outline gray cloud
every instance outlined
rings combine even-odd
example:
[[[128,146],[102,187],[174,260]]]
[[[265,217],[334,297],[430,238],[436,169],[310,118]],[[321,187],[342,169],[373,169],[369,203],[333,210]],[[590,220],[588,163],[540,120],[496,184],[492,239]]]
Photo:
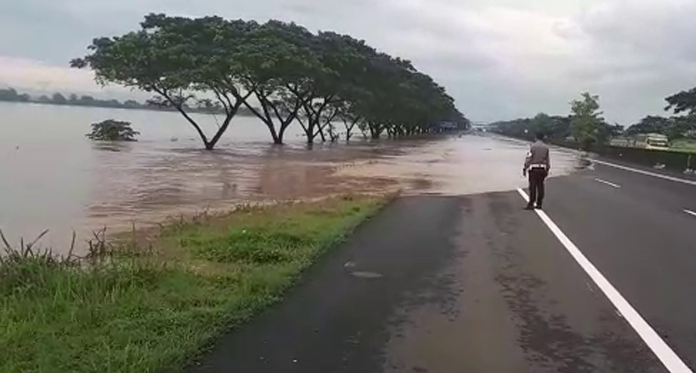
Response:
[[[612,110],[606,110],[608,116],[633,120],[647,113],[663,113],[664,97],[681,90],[696,86],[696,45],[691,41],[696,32],[696,25],[691,21],[696,11],[696,2],[679,0],[662,2],[620,0],[587,12],[578,18],[578,23],[587,38],[585,63],[568,69],[570,80],[584,81],[594,86],[603,96],[605,104]]]
[[[696,24],[690,20],[696,12],[696,0],[665,0],[661,2],[646,0],[542,0],[522,2],[515,0],[384,0],[380,1],[360,0],[264,0],[250,1],[198,0],[123,0],[112,2],[89,0],[24,0],[0,2],[0,81],[9,80],[15,85],[21,78],[28,85],[36,84],[37,78],[64,74],[51,85],[68,85],[72,88],[97,89],[82,76],[50,66],[64,67],[70,58],[83,54],[92,37],[122,33],[135,28],[144,14],[154,12],[193,16],[216,14],[229,18],[293,20],[313,30],[333,30],[364,39],[381,50],[410,59],[422,70],[432,75],[448,88],[462,110],[475,120],[487,121],[535,114],[541,111],[565,115],[569,102],[585,89],[600,95],[607,119],[627,125],[644,115],[662,112],[664,96],[696,85],[696,43],[689,42],[696,33]],[[27,73],[3,76],[3,69]],[[53,73],[41,75],[42,69]]]

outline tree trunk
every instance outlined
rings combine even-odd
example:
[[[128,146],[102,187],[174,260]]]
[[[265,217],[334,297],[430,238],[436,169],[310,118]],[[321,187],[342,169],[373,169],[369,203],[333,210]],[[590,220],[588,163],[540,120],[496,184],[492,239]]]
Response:
[[[319,134],[322,141],[322,142],[326,142],[326,138],[323,130],[324,129],[319,126],[317,126],[318,128],[318,134]]]
[[[188,114],[181,105],[176,104],[174,100],[167,95],[161,92],[157,92],[161,95],[167,99],[185,118],[196,130],[204,144],[206,150],[212,150],[215,144],[214,143],[211,145],[201,128]]]
[[[268,128],[270,133],[271,133],[272,139],[274,144],[282,144],[282,137],[278,135],[277,131],[276,130],[272,121],[270,123],[265,121],[264,122]]]
[[[352,131],[355,124],[353,122],[353,124],[349,126],[346,121],[344,121],[345,129],[346,129],[346,133],[345,138],[346,136],[346,142],[349,142],[352,136]]]
[[[305,133],[307,140],[307,144],[313,144],[315,135],[314,133],[307,132]]]
[[[316,135],[315,127],[316,123],[314,119],[314,112],[311,106],[311,99],[302,103],[302,109],[304,110],[305,116],[307,120],[307,126],[302,125],[306,138],[306,144],[312,144]]]
[[[288,127],[289,127],[293,120],[297,119],[297,111],[293,113],[284,120],[281,124],[278,135],[276,144],[283,144],[284,139],[284,135]]]
[[[244,99],[243,103],[246,108],[250,110],[254,114],[266,125],[270,133],[274,144],[282,144],[282,136],[278,136],[278,134],[276,130],[272,119],[268,109],[269,104],[263,95],[258,92],[255,92],[257,98],[263,110],[263,114],[260,113]]]
[[[226,131],[230,124],[232,119],[236,114],[241,103],[235,106],[237,107],[232,108],[231,112],[227,115],[222,125],[218,130],[212,139],[208,142],[204,141],[206,150],[212,150]]]
[[[330,139],[331,143],[335,143],[340,137],[340,135],[339,134],[335,132],[335,127],[331,124],[329,124],[328,132]]]
[[[302,129],[304,130],[307,141],[308,144],[312,144],[317,135],[317,133],[315,130],[315,126],[314,122],[310,119],[309,118],[307,127]]]
[[[371,139],[379,139],[383,128],[379,125],[373,123],[369,123],[368,126],[370,131],[370,135]]]

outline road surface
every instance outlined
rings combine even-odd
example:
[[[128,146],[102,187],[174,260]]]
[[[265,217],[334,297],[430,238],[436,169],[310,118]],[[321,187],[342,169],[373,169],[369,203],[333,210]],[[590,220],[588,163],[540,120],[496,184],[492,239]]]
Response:
[[[348,242],[328,255],[282,303],[226,337],[188,371],[193,372],[292,372],[315,373],[352,372],[433,372],[688,372],[696,367],[696,234],[696,183],[642,169],[619,168],[603,162],[583,171],[549,180],[545,212],[524,211],[524,191],[515,191],[460,196],[409,196],[397,200],[359,230]]]

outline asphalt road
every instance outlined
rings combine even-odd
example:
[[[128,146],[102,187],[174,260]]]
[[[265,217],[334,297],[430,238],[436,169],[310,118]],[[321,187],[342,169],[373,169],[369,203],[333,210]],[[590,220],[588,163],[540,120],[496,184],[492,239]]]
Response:
[[[592,168],[548,181],[544,213],[522,210],[526,202],[518,191],[453,197],[435,196],[402,197],[360,228],[342,247],[337,248],[307,274],[306,280],[290,293],[285,301],[227,336],[188,370],[197,373],[245,372],[320,373],[347,372],[435,372],[688,372],[696,367],[696,268],[696,181],[677,181],[672,174],[663,179],[651,169],[630,170],[597,162]]]
[[[551,179],[547,185],[550,191],[546,212],[607,279],[643,317],[681,359],[693,370],[696,366],[696,302],[693,287],[696,282],[696,216],[696,182],[687,178],[682,182],[657,177],[661,175],[673,178],[671,174],[641,168],[633,171],[596,163],[594,169],[561,178]],[[648,175],[639,172],[654,173],[658,175]]]

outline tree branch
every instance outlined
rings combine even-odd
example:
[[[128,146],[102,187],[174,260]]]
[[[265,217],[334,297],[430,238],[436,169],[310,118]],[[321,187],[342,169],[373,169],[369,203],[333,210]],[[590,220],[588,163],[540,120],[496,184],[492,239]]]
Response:
[[[270,114],[268,110],[268,101],[265,95],[264,95],[257,90],[254,90],[255,94],[263,109],[265,117],[268,122],[267,124],[271,125],[272,127],[272,119]]]
[[[298,118],[298,113],[301,107],[302,107],[301,102],[300,104],[298,100],[295,105],[294,109],[286,119],[281,125],[283,130],[285,130],[290,124],[294,119]]]
[[[297,120],[300,124],[300,125],[306,134],[308,133],[308,129],[305,125],[300,116],[297,116]]]
[[[153,91],[154,91],[167,99],[186,119],[196,130],[204,143],[207,149],[209,145],[208,139],[200,127],[183,109],[181,104],[172,99],[165,89],[163,90],[153,87]]]
[[[224,100],[223,101],[223,96],[224,94],[220,92],[217,88],[211,87],[211,89],[214,93],[223,106],[227,115],[231,114],[230,113],[231,107],[232,106],[230,101],[228,100],[230,99]]]
[[[215,135],[211,140],[209,145],[211,149],[217,143],[224,133],[230,124],[232,119],[236,114],[237,111],[236,109],[232,111],[226,116],[226,117],[222,125],[219,129]],[[238,109],[239,105],[237,108]]]
[[[284,122],[284,121],[282,117],[277,108],[277,105],[270,101],[268,101],[268,105],[270,106],[274,113],[277,119],[280,121],[281,125],[281,127]]]

